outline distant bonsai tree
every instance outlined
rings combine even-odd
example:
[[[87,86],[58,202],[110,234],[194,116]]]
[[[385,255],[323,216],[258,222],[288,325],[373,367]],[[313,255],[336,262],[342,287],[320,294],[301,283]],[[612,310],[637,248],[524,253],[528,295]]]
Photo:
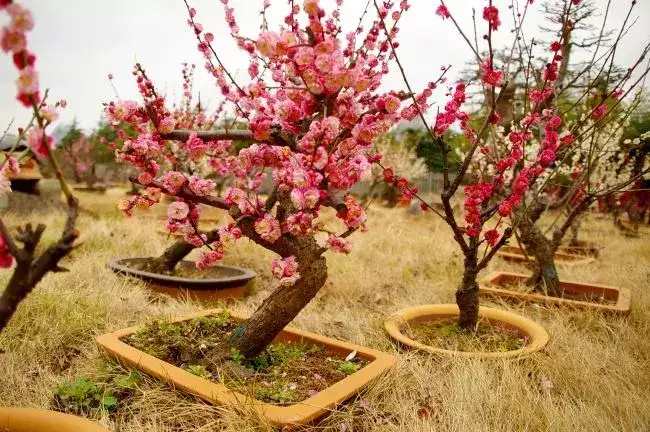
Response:
[[[0,217],[0,268],[11,268],[16,263],[7,285],[0,295],[0,332],[4,329],[20,304],[48,272],[65,271],[59,264],[62,258],[69,254],[78,235],[75,225],[78,213],[78,203],[65,181],[53,152],[56,140],[46,132],[58,116],[58,109],[67,106],[63,100],[51,105],[46,104],[48,92],[41,94],[38,79],[38,73],[35,67],[36,56],[27,49],[27,33],[32,30],[34,23],[31,12],[17,2],[1,1],[0,12],[7,12],[11,21],[0,29],[0,47],[4,53],[11,54],[19,76],[17,83],[18,90],[17,99],[24,106],[31,109],[33,115],[28,127],[21,131],[14,147],[0,166],[0,193],[10,193],[6,178],[7,173],[17,174],[19,167],[18,160],[22,155],[13,153],[20,142],[25,140],[33,153],[51,164],[68,204],[67,219],[60,238],[43,250],[37,250],[46,226],[39,223],[35,228],[30,222],[18,228],[17,233],[13,233]]]
[[[523,163],[513,165],[512,176],[516,178],[544,153],[544,163],[549,166],[522,197],[522,205],[514,209],[512,220],[519,241],[527,254],[534,258],[535,270],[528,283],[536,289],[553,296],[561,295],[559,276],[556,269],[554,256],[570,230],[571,234],[570,243],[576,245],[581,216],[598,200],[608,196],[625,196],[624,192],[629,193],[648,171],[640,168],[635,171],[629,152],[621,139],[627,120],[638,105],[637,99],[627,103],[624,98],[632,92],[639,89],[648,70],[647,66],[640,66],[648,48],[643,49],[637,62],[624,75],[615,74],[614,58],[602,54],[610,52],[611,45],[605,45],[602,31],[599,39],[603,45],[594,43],[593,61],[574,65],[569,64],[570,48],[576,44],[559,43],[554,45],[562,54],[557,73],[557,83],[566,83],[549,94],[542,110],[549,110],[551,104],[555,104],[564,117],[552,120],[556,124],[564,123],[571,139],[548,153],[548,138],[555,139],[554,134],[545,127],[529,137],[527,144],[522,150]],[[470,164],[470,168],[479,178],[488,179],[501,170],[502,160],[497,156],[507,154],[512,143],[510,128],[501,125],[491,133],[486,150]],[[571,11],[570,2],[559,0],[565,8],[553,7],[553,17],[563,16],[575,23],[578,16],[582,22],[585,17],[594,15],[595,10],[582,5]],[[544,231],[539,225],[540,218],[548,208],[560,209],[560,213]],[[527,69],[516,68],[518,74],[524,74],[523,88],[529,88]],[[569,26],[564,31],[567,38],[572,39],[577,27]],[[524,108],[529,101],[520,98],[516,103]],[[620,43],[622,30],[614,42],[614,46]],[[638,69],[640,77],[633,77],[632,72]],[[514,82],[522,82],[520,76]],[[486,107],[492,102],[486,99]]]
[[[579,142],[577,132],[565,122],[572,110],[559,109],[557,95],[563,88],[559,82],[563,66],[562,50],[573,29],[572,11],[581,1],[566,1],[561,16],[554,21],[554,41],[541,50],[521,33],[524,19],[532,13],[527,2],[519,12],[513,16],[513,41],[509,51],[514,52],[503,65],[498,65],[492,38],[501,26],[500,10],[491,3],[483,8],[482,18],[488,25],[483,37],[487,50],[482,55],[480,48],[465,35],[445,3],[441,0],[435,13],[444,20],[449,19],[467,43],[481,68],[479,84],[485,96],[485,111],[476,113],[484,119],[479,128],[473,128],[472,116],[461,109],[467,100],[465,82],[448,89],[449,101],[436,116],[434,125],[430,127],[420,106],[416,104],[416,109],[432,140],[438,143],[442,154],[444,185],[441,197],[443,213],[422,200],[422,206],[436,212],[451,228],[455,239],[464,254],[463,278],[456,292],[456,300],[460,310],[459,326],[471,330],[477,326],[479,305],[477,275],[512,236],[522,220],[518,216],[522,210],[536,206],[538,194],[524,206],[525,199],[554,169],[553,165],[559,154],[571,151]],[[511,98],[508,83],[516,78],[508,75],[512,72],[524,75],[526,83],[521,115],[511,117],[520,119],[506,129],[498,129],[501,122],[499,107],[503,97]],[[465,134],[468,144],[463,146],[465,150],[458,172],[452,179],[449,174],[451,148],[442,136],[452,125],[458,125]],[[624,78],[616,84],[616,90],[602,96],[602,102],[592,110],[593,115],[600,117],[611,109],[605,102],[617,105],[617,100],[628,93],[621,90],[641,62],[631,66]],[[478,166],[478,172],[464,188],[465,223],[457,221],[451,200],[466,177],[471,166]],[[403,68],[398,59],[395,44],[390,44],[391,52],[396,59],[408,90],[412,92]],[[548,58],[541,69],[527,59],[532,58]],[[383,22],[388,13],[375,2],[376,9]],[[500,131],[505,135],[500,148],[494,138]],[[397,180],[389,170],[385,180],[394,184]],[[539,145],[531,148],[533,136],[540,136]],[[384,33],[389,34],[389,27],[383,24]],[[619,35],[613,46],[621,40]],[[475,41],[481,40],[476,34]]]

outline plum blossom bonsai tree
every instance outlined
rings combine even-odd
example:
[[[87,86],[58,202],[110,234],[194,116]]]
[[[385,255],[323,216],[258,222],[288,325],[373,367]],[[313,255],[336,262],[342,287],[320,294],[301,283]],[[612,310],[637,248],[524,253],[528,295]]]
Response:
[[[52,105],[46,105],[47,91],[41,94],[36,67],[36,56],[27,49],[27,33],[34,27],[34,20],[30,11],[18,3],[10,0],[1,0],[0,5],[0,13],[8,13],[10,22],[0,29],[0,47],[3,52],[11,55],[19,76],[17,80],[17,100],[26,107],[32,110],[32,119],[27,128],[21,129],[14,150],[22,140],[26,140],[31,151],[51,164],[68,204],[66,223],[58,240],[40,252],[36,250],[46,226],[39,223],[35,228],[30,222],[18,228],[17,233],[12,233],[0,217],[0,268],[14,268],[8,283],[0,295],[0,332],[4,329],[15,312],[19,304],[31,292],[47,273],[65,271],[59,264],[60,260],[72,251],[78,234],[75,225],[78,214],[78,203],[71,190],[65,181],[53,152],[56,140],[47,133],[47,129],[58,116],[57,109],[65,107],[66,102],[62,100]],[[0,166],[0,193],[10,193],[5,177],[7,173],[17,174],[19,168],[18,161],[23,155],[10,153]]]
[[[594,45],[592,62],[570,65],[568,59],[573,44],[563,43],[557,46],[562,57],[556,81],[562,83],[551,96],[556,105],[565,111],[564,123],[574,138],[571,145],[559,148],[549,167],[525,195],[523,205],[515,210],[514,219],[517,237],[526,253],[535,258],[534,272],[528,283],[536,289],[553,296],[561,295],[559,278],[556,270],[554,256],[568,233],[572,232],[571,241],[576,244],[580,218],[598,199],[632,193],[631,189],[647,174],[642,156],[640,162],[632,163],[628,153],[637,149],[624,144],[622,138],[626,123],[639,104],[639,93],[631,102],[626,102],[626,96],[642,87],[649,67],[641,65],[650,45],[643,47],[637,61],[623,74],[615,74],[614,55],[616,47],[620,42],[627,26],[628,15],[618,34],[608,45],[604,45],[603,32],[594,39],[603,43]],[[490,136],[489,151],[474,160],[472,166],[479,176],[499,171],[499,160],[492,156],[506,153],[510,144],[505,129],[498,128]],[[535,162],[549,135],[548,130],[533,135],[523,150],[523,159],[529,163]],[[562,12],[569,20],[577,16],[580,21],[594,13],[593,6],[585,9],[582,4],[572,13],[569,1],[557,1],[565,6]],[[561,211],[544,231],[538,224],[543,213],[552,207]],[[565,32],[569,39],[574,39],[575,26],[569,26]],[[525,163],[513,166],[514,176],[526,167]],[[518,78],[525,88],[529,86],[527,79]],[[554,16],[562,15],[556,7]],[[638,76],[632,77],[632,71],[638,71]]]
[[[496,62],[493,36],[502,26],[500,10],[491,1],[482,10],[483,23],[487,27],[482,39],[487,47],[483,52],[478,45],[478,34],[472,43],[442,0],[435,12],[442,20],[449,20],[467,43],[481,69],[480,83],[482,94],[487,95],[487,109],[478,128],[472,127],[472,117],[462,109],[467,100],[467,84],[462,82],[449,88],[448,95],[449,100],[441,111],[436,114],[434,126],[429,126],[421,104],[415,103],[414,107],[433,140],[439,144],[443,157],[444,188],[441,197],[443,213],[422,200],[422,206],[435,212],[450,226],[454,237],[464,255],[463,278],[456,292],[456,301],[460,309],[459,326],[466,329],[475,329],[478,319],[479,305],[477,275],[509,240],[521,222],[517,215],[527,205],[526,196],[538,182],[542,182],[545,174],[552,170],[559,152],[564,152],[576,146],[575,132],[565,122],[567,112],[558,106],[556,95],[562,90],[557,82],[563,65],[562,49],[572,30],[571,10],[580,4],[580,0],[567,1],[562,16],[555,23],[555,40],[541,49],[522,33],[525,16],[532,14],[530,2],[519,5],[512,16],[514,30],[508,59],[520,58],[517,68],[512,67],[510,60],[500,65]],[[525,90],[523,111],[505,133],[504,147],[496,153],[490,143],[501,121],[498,109],[504,94],[510,96],[510,92],[504,92],[512,78],[508,73],[514,69],[528,77],[537,76],[537,68],[528,60],[532,57],[549,57],[536,81],[529,80]],[[457,125],[465,134],[468,144],[458,172],[452,179],[449,174],[449,155],[452,149],[441,136],[453,125]],[[470,166],[481,159],[487,159],[493,167],[464,187],[464,223],[457,220],[451,201],[465,179]],[[385,35],[391,34],[385,22],[390,13],[386,5],[381,6],[374,2]],[[410,92],[411,87],[396,52],[396,46],[389,37],[389,46]],[[534,136],[540,136],[540,142],[530,158],[525,157],[527,148]],[[388,167],[385,171],[386,182],[397,184],[400,180]],[[421,199],[418,195],[408,188],[402,188],[406,194]],[[629,69],[630,75],[639,63]]]
[[[301,5],[291,5],[281,29],[272,32],[264,26],[256,40],[241,36],[233,9],[224,1],[227,22],[238,46],[250,56],[248,71],[251,83],[239,86],[222,62],[213,45],[214,38],[197,20],[197,11],[186,3],[190,27],[205,58],[205,66],[215,79],[219,90],[227,102],[234,107],[234,116],[247,123],[247,130],[187,130],[172,114],[141,66],[135,70],[143,103],[117,101],[107,104],[106,114],[112,121],[129,123],[139,134],[117,151],[117,160],[138,167],[139,173],[133,180],[147,187],[147,194],[121,203],[121,208],[128,213],[135,207],[156,205],[161,192],[177,199],[168,206],[167,229],[184,231],[186,243],[203,246],[197,267],[206,267],[217,263],[238,238],[245,237],[278,255],[270,267],[280,285],[251,316],[232,333],[228,346],[246,357],[256,356],[304,308],[323,286],[327,278],[326,251],[349,253],[351,246],[348,236],[365,227],[366,212],[347,192],[352,186],[370,175],[371,163],[380,158],[372,153],[373,141],[401,119],[413,119],[417,112],[412,103],[402,106],[407,93],[378,90],[390,59],[387,38],[381,34],[378,20],[366,34],[359,28],[343,37],[338,24],[339,6],[328,15],[318,1],[308,0]],[[214,195],[214,182],[174,164],[161,161],[171,155],[181,161],[206,161],[215,169],[227,170],[236,182],[221,198]],[[219,228],[216,237],[210,238],[196,229],[200,220],[199,203],[226,210],[234,221]],[[317,219],[325,207],[332,207],[346,228],[337,234]],[[232,140],[246,140],[256,142],[234,155],[225,153],[226,143]],[[265,172],[270,170],[274,188],[264,199],[258,192]],[[322,244],[315,237],[321,231],[328,239]],[[306,23],[302,28],[297,19],[303,10]],[[427,96],[419,93],[415,98],[422,103]],[[394,37],[399,30],[395,27],[389,37]]]

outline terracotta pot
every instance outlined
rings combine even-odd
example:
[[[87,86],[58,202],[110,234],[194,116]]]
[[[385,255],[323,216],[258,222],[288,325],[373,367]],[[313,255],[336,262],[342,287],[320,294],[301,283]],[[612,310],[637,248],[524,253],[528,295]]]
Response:
[[[355,350],[357,356],[369,362],[366,366],[306,400],[287,406],[279,406],[262,402],[228,388],[221,384],[204,379],[128,345],[120,340],[136,331],[139,327],[132,327],[97,337],[97,342],[108,354],[127,364],[166,382],[175,388],[183,390],[213,404],[222,405],[247,406],[255,410],[258,414],[277,426],[288,426],[308,424],[324,415],[369,385],[371,381],[394,366],[396,359],[392,356],[372,349],[333,339],[301,330],[286,328],[275,338],[275,342],[297,342],[319,346],[345,357]],[[176,322],[192,319],[198,316],[206,316],[220,313],[218,308],[174,320]],[[239,319],[245,318],[232,313],[232,317]]]
[[[525,255],[523,250],[516,246],[503,246],[496,254],[506,261],[510,262],[521,263],[534,262],[534,257]],[[554,256],[556,265],[573,266],[588,264],[595,261],[595,258],[587,256],[558,251]]]
[[[639,235],[650,235],[650,227],[649,227],[643,223],[641,223],[637,224],[636,229],[634,223],[631,222],[626,220],[621,220],[621,224],[626,228],[633,231],[635,233]]]
[[[102,428],[97,424],[88,420],[75,416],[42,409],[0,407],[0,431],[5,432],[107,432],[107,429]]]
[[[384,323],[384,328],[389,335],[403,346],[428,352],[433,354],[450,355],[471,358],[513,358],[524,357],[539,351],[547,344],[549,337],[545,329],[531,320],[513,313],[493,308],[485,307],[479,307],[479,318],[507,329],[514,330],[528,338],[527,344],[522,348],[516,350],[501,352],[473,352],[449,350],[427,345],[412,339],[402,333],[401,328],[408,322],[424,322],[442,318],[458,318],[460,312],[457,304],[437,304],[411,307],[400,310],[389,317]]]
[[[577,255],[584,255],[589,256],[594,258],[598,258],[601,249],[604,247],[594,242],[588,241],[580,240],[576,243],[578,244],[561,246],[559,250],[561,252]]]
[[[148,282],[148,287],[154,291],[177,298],[189,297],[199,301],[234,298],[242,298],[245,293],[247,283],[256,277],[256,273],[248,269],[221,265],[215,267],[228,271],[232,275],[211,279],[195,279],[172,276],[143,271],[130,267],[130,265],[152,258],[129,258],[110,261],[107,265],[115,272],[138,278]],[[194,267],[195,263],[188,261],[182,261],[177,265]]]
[[[606,312],[621,314],[629,314],[631,305],[631,293],[628,289],[596,284],[573,281],[560,281],[562,292],[581,295],[596,295],[616,303],[614,304],[606,304],[547,296],[542,294],[534,293],[526,293],[508,290],[507,286],[514,283],[521,283],[529,277],[523,274],[504,272],[493,272],[481,282],[479,293],[484,296],[496,297],[505,299],[518,300],[530,302],[552,304],[560,306],[570,306],[580,308],[589,308]]]

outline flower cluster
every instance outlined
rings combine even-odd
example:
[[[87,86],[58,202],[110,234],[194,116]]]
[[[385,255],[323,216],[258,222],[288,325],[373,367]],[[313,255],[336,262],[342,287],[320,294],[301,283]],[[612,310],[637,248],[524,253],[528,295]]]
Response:
[[[272,273],[275,278],[279,279],[281,286],[293,285],[301,277],[298,271],[298,263],[294,255],[283,259],[275,259],[272,263]]]
[[[419,109],[427,109],[434,83],[407,104],[403,93],[379,91],[382,79],[388,71],[390,45],[377,18],[358,47],[355,40],[361,29],[342,36],[338,22],[338,8],[328,16],[317,0],[305,0],[301,7],[295,5],[278,31],[263,29],[255,39],[242,36],[233,10],[227,0],[222,0],[228,25],[237,44],[250,58],[248,70],[251,81],[245,85],[238,85],[216,57],[212,44],[214,37],[197,20],[197,11],[188,6],[188,22],[198,42],[198,48],[205,58],[205,69],[215,78],[218,89],[234,110],[237,118],[243,119],[255,143],[234,153],[232,143],[223,140],[209,141],[196,134],[174,140],[170,129],[211,130],[214,123],[205,115],[188,115],[190,104],[182,103],[177,109],[166,109],[164,96],[157,91],[140,65],[134,70],[143,102],[116,101],[106,105],[106,114],[113,124],[129,124],[138,134],[116,150],[117,160],[137,167],[141,184],[162,184],[165,195],[178,196],[188,191],[198,196],[210,195],[214,184],[205,178],[212,173],[231,176],[234,184],[225,191],[224,203],[241,218],[252,221],[255,233],[262,242],[275,243],[283,235],[308,236],[325,229],[318,219],[324,206],[336,207],[338,216],[349,230],[365,229],[366,212],[347,191],[357,183],[370,177],[373,163],[380,159],[372,153],[374,141],[402,119],[414,119]],[[273,188],[281,209],[268,208],[258,192],[268,171],[273,179]],[[382,18],[395,24],[410,5],[404,0],[397,6],[386,2],[379,8]],[[347,253],[351,246],[349,241],[334,235],[326,244],[331,249]],[[134,197],[121,205],[129,213],[135,207],[153,205],[154,199]],[[183,91],[186,98],[190,98],[193,69],[185,65]],[[220,249],[214,248],[201,257],[201,266],[210,265],[221,255]],[[404,179],[396,179],[396,185],[407,195],[416,190]],[[299,29],[296,19],[302,8],[308,23],[304,30]],[[395,46],[399,26],[393,25],[389,35]],[[342,192],[344,207],[332,204]],[[179,217],[185,213],[179,206],[170,215]],[[178,220],[168,217],[168,225],[176,226]],[[178,202],[192,206],[186,196]]]

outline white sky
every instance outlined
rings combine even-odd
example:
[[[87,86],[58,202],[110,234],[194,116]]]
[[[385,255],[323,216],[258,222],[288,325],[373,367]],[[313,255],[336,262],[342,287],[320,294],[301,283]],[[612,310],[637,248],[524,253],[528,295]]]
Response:
[[[36,21],[35,29],[30,33],[29,48],[37,54],[41,88],[50,88],[51,101],[64,98],[69,102],[59,121],[66,122],[76,117],[84,128],[91,128],[100,118],[102,103],[115,99],[106,75],[113,72],[121,99],[139,99],[131,72],[135,59],[141,63],[158,88],[165,90],[172,101],[180,94],[182,62],[196,63],[195,90],[200,91],[202,100],[214,107],[220,96],[205,70],[194,36],[186,23],[187,15],[183,0],[22,0],[23,4],[32,10]],[[448,20],[443,21],[434,14],[436,0],[410,0],[412,7],[401,20],[398,52],[413,86],[418,90],[439,75],[441,64],[451,64],[453,68],[449,76],[453,78],[471,56],[471,52]],[[241,82],[247,82],[247,56],[240,53],[230,38],[220,0],[190,0],[190,4],[198,10],[197,20],[215,35],[215,48],[231,72],[237,71]],[[17,73],[9,56],[0,56],[0,130],[15,116],[15,127],[26,123],[30,112],[14,100]],[[640,18],[628,34],[617,54],[617,64],[626,67],[636,60],[641,47],[650,39],[650,0],[639,0],[632,15]],[[263,0],[231,0],[242,34],[255,38],[261,19],[258,13]],[[486,0],[448,0],[446,4],[472,38],[471,8],[476,7],[480,34],[485,31],[485,22],[479,17]],[[342,12],[343,29],[345,33],[354,29],[367,0],[346,0]],[[507,16],[509,0],[494,0],[502,12],[497,42],[511,40],[512,18]],[[631,0],[612,0],[609,22],[612,29],[621,25]],[[537,28],[541,20],[538,11],[541,0],[537,0],[526,26],[528,36],[541,37]],[[277,23],[287,14],[287,0],[272,0],[270,23]],[[386,82],[386,89],[405,89],[394,65]],[[364,28],[368,28],[375,11],[371,6]],[[334,0],[321,0],[322,5],[331,10]],[[603,12],[607,0],[595,0]],[[442,89],[437,92],[438,101],[445,95]]]

